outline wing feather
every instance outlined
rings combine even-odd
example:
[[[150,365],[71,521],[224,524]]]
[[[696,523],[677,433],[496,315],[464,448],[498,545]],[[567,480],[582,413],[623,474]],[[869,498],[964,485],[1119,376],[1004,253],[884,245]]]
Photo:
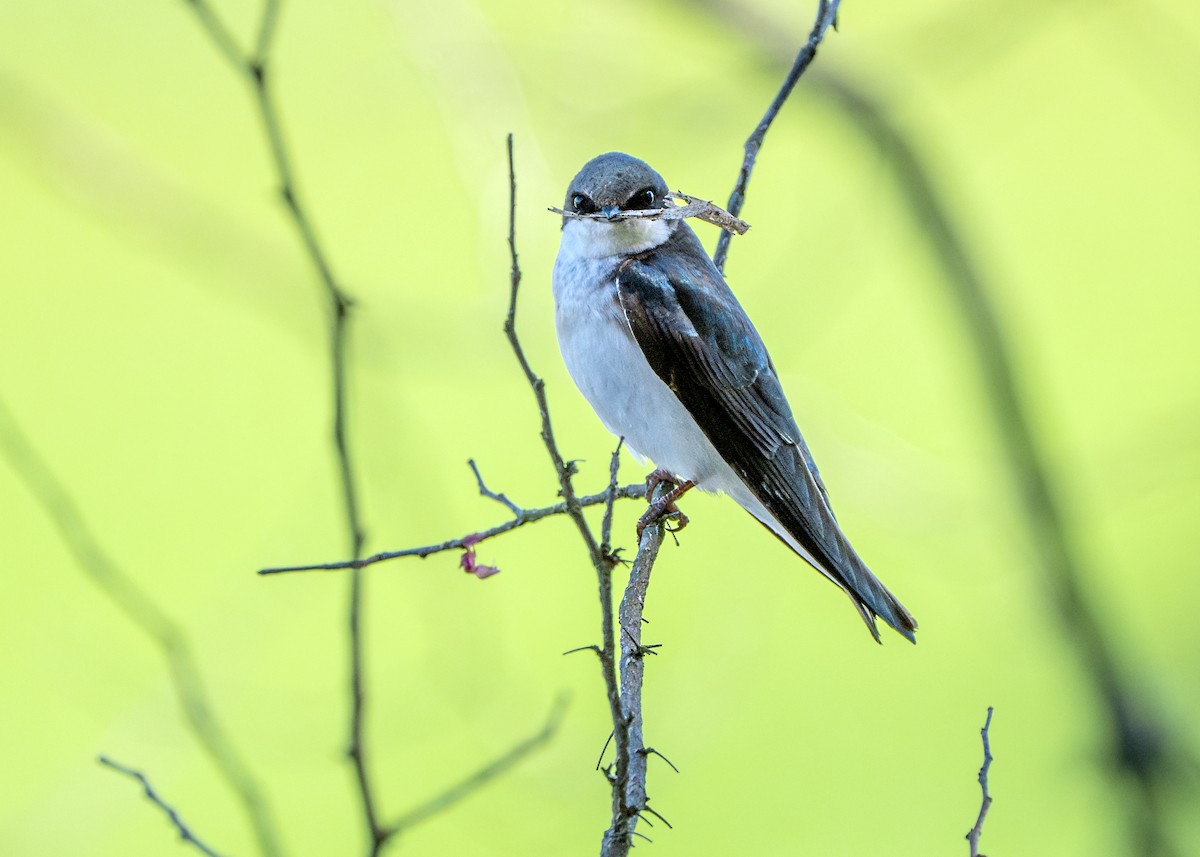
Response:
[[[626,260],[617,271],[618,296],[634,337],[654,371],[673,390],[719,452],[754,495],[818,564],[818,569],[849,594],[877,640],[876,614],[911,641],[916,624],[911,615],[867,568],[838,526],[816,467],[797,426],[763,342],[721,276],[687,228],[695,247],[671,254],[668,262],[656,251]]]

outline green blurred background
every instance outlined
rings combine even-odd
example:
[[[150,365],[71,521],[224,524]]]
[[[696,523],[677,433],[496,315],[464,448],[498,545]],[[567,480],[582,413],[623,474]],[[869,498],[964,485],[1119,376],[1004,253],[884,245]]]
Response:
[[[649,794],[675,829],[649,828],[652,854],[962,854],[978,808],[979,726],[993,704],[992,811],[982,841],[990,854],[1130,855],[1127,783],[1113,776],[1106,724],[1074,642],[1060,624],[1015,495],[973,349],[930,248],[882,152],[840,110],[819,77],[837,74],[872,93],[920,152],[990,286],[1016,359],[1020,386],[1066,508],[1070,535],[1087,567],[1086,590],[1138,693],[1193,754],[1200,694],[1196,515],[1200,510],[1200,297],[1200,6],[1194,3],[881,2],[852,2],[767,139],[726,272],[768,344],[847,531],[922,624],[917,648],[890,634],[874,646],[847,601],[725,499],[688,496],[692,527],[659,560],[648,606],[647,641],[665,644],[646,675],[646,735],[683,773],[651,761]],[[108,552],[188,633],[219,714],[266,790],[290,855],[363,854],[365,842],[345,748],[347,724],[346,579],[330,573],[259,579],[261,565],[342,559],[346,545],[330,442],[325,303],[281,207],[251,96],[206,39],[186,2],[0,3],[0,396],[76,499]],[[581,459],[581,489],[600,490],[612,442],[566,377],[554,341],[549,281],[564,185],[587,158],[615,148],[642,156],[688,193],[725,200],[749,133],[811,24],[811,4],[398,2],[284,3],[271,67],[303,195],[344,284],[359,302],[353,330],[352,430],[372,551],[426,544],[497,524],[507,513],[478,496],[465,459],[475,457],[492,487],[531,507],[555,499],[531,396],[499,330],[507,298],[505,132],[516,137],[518,241],[525,281],[519,325],[530,360],[545,376],[564,454]],[[456,554],[378,566],[367,573],[368,751],[386,819],[403,812],[537,729],[560,690],[573,699],[559,736],[508,776],[393,843],[392,854],[594,854],[608,818],[609,788],[593,767],[609,728],[598,668],[590,656],[559,654],[599,639],[594,576],[570,524],[557,518],[482,546],[479,559],[504,570],[484,583],[458,571]],[[255,853],[240,810],[184,725],[160,654],[76,567],[44,513],[7,463],[0,466],[1,853],[16,855],[187,853],[131,782],[95,764],[98,752],[145,771],[197,832],[224,854]],[[1162,797],[1170,835],[1182,855],[1200,836],[1194,769]],[[258,3],[216,3],[243,44],[251,41]],[[637,506],[619,509],[618,534],[629,545]]]

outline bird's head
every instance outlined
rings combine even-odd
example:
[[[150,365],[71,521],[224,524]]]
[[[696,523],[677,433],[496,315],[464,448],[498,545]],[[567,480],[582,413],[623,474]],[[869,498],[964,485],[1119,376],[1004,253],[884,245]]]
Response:
[[[616,219],[620,212],[662,209],[668,206],[668,186],[662,177],[645,162],[624,153],[611,152],[597,156],[585,164],[571,182],[566,195],[564,211],[585,215],[601,215],[604,219],[581,219],[564,217],[564,240],[570,230],[575,233],[571,237],[589,246],[593,252],[588,255],[612,255],[634,253],[657,246],[667,239],[678,222],[658,219]]]

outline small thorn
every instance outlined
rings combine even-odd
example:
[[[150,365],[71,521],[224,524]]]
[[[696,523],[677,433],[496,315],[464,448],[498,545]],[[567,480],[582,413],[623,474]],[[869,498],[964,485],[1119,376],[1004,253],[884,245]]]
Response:
[[[651,813],[665,824],[669,829],[673,829],[673,825],[659,813],[652,808],[647,804],[642,808],[646,811]]]
[[[678,774],[680,771],[667,757],[652,747],[644,747],[638,751],[641,755],[646,756],[653,754],[660,758]]]
[[[607,739],[602,750],[596,766],[596,770],[601,770],[601,766],[604,755],[612,741],[615,733],[611,732]]]

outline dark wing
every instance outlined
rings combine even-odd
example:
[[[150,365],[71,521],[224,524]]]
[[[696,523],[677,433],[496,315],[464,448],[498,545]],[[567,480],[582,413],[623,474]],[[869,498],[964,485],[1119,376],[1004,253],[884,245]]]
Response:
[[[622,263],[617,278],[619,298],[633,334],[654,371],[672,389],[719,452],[758,499],[833,580],[850,595],[876,639],[875,614],[912,641],[916,623],[899,601],[877,580],[855,552],[835,520],[824,489],[792,414],[761,338],[690,230],[682,226],[664,248],[677,252],[645,254]]]

